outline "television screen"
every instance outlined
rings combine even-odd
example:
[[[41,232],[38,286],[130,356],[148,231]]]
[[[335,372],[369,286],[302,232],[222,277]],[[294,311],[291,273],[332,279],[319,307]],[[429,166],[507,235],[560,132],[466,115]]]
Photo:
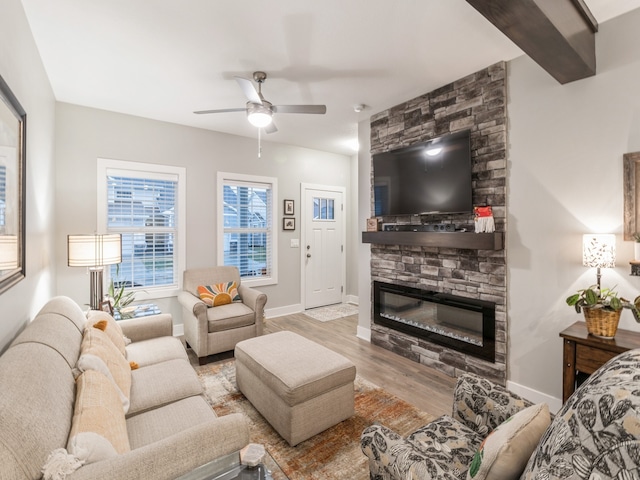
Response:
[[[469,213],[473,211],[472,198],[472,166],[470,148],[470,131],[465,131],[448,135],[400,149],[373,155],[374,193],[375,216],[394,215],[410,215],[444,213]]]

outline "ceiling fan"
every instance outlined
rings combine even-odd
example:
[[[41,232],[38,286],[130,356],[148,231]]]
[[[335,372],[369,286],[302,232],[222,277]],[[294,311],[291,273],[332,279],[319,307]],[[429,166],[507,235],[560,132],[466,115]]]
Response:
[[[274,105],[263,97],[261,87],[267,77],[267,73],[260,71],[253,72],[253,80],[259,85],[257,90],[252,82],[248,79],[236,76],[234,77],[248,100],[244,108],[234,108],[210,110],[194,111],[195,114],[225,113],[230,112],[240,112],[245,111],[250,123],[255,126],[264,129],[266,133],[275,133],[277,129],[273,121],[273,113],[321,114],[326,114],[326,105]]]

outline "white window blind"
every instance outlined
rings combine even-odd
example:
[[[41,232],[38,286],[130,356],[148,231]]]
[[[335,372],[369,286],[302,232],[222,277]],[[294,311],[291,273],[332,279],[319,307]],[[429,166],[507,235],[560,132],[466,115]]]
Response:
[[[174,295],[181,287],[181,272],[184,267],[184,204],[184,185],[185,169],[178,167],[98,159],[98,182],[99,228],[109,233],[118,233],[122,235],[122,264],[109,266],[108,275],[115,284],[136,290],[136,300]]]
[[[261,181],[255,178],[250,180],[229,174],[218,179],[221,192],[219,199],[222,206],[222,240],[219,246],[219,260],[221,256],[222,264],[237,267],[244,282],[259,284],[276,283],[276,268],[274,242],[274,208],[275,182]]]

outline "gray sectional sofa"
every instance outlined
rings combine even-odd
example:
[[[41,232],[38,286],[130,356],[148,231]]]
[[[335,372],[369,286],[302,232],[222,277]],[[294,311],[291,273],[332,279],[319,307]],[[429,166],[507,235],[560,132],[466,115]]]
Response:
[[[130,401],[124,422],[130,450],[93,463],[87,463],[66,476],[67,480],[90,479],[173,479],[207,462],[240,449],[249,443],[248,421],[240,414],[217,417],[202,395],[202,387],[179,339],[172,337],[172,318],[165,314],[117,322],[125,336],[133,341],[126,347],[126,360],[136,364],[130,373]],[[67,448],[76,400],[77,363],[87,317],[77,304],[65,297],[56,297],[48,302],[0,358],[0,479],[38,479],[42,477],[42,468],[52,452]]]

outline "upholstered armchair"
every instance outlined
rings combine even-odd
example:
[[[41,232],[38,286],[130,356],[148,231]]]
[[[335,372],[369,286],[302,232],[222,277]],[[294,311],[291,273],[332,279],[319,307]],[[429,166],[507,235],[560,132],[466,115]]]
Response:
[[[206,363],[206,356],[233,350],[237,342],[262,335],[263,330],[264,310],[267,299],[265,294],[255,289],[242,285],[238,268],[228,266],[219,266],[210,268],[186,270],[183,276],[183,291],[179,293],[178,299],[183,309],[184,336],[187,344],[196,354],[201,365]],[[211,286],[235,281],[241,301],[235,301],[228,304],[211,307],[201,300],[198,290],[198,286]]]
[[[640,477],[640,348],[620,354],[595,371],[573,394],[551,420],[545,404],[534,405],[504,388],[472,374],[464,374],[458,380],[454,393],[452,416],[443,416],[404,437],[381,425],[373,425],[366,428],[361,437],[361,447],[369,461],[371,480],[471,480],[510,479],[531,480],[549,479],[568,480],[603,479],[630,480]]]

